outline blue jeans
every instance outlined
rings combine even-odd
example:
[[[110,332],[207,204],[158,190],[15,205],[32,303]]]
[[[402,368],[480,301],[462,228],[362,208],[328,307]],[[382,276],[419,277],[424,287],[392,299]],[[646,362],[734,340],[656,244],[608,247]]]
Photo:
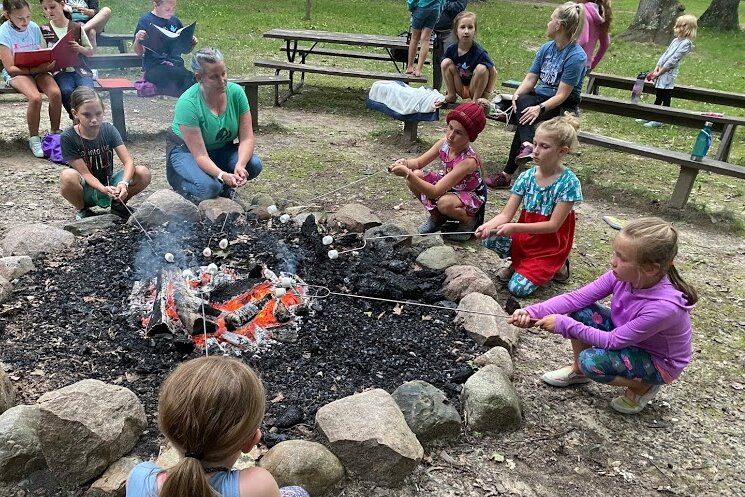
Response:
[[[185,144],[175,146],[167,157],[166,163],[167,181],[175,191],[197,203],[203,200],[215,198],[221,195],[230,196],[230,188],[220,182],[214,177],[209,175],[201,169]],[[214,150],[208,151],[209,158],[222,170],[229,173],[233,173],[238,159],[238,144],[229,143],[221,148]],[[249,180],[258,176],[263,168],[260,158],[254,153],[246,167]]]
[[[77,71],[71,72],[61,71],[54,75],[55,80],[59,86],[62,98],[62,104],[72,120],[71,108],[70,103],[71,99],[71,95],[76,88],[80,86],[85,86],[91,88],[95,86],[91,75],[80,75]]]

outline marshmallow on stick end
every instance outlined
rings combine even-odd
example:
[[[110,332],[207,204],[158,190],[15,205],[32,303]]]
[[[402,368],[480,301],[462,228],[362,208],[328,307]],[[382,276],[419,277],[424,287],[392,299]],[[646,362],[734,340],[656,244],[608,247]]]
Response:
[[[329,252],[328,250],[328,255],[329,259],[333,260],[338,258],[339,254],[337,250],[330,250]]]
[[[277,298],[284,296],[286,293],[286,289],[284,288],[276,288],[274,291],[274,293],[275,297],[279,297]]]
[[[217,274],[218,270],[218,266],[216,264],[212,263],[207,266],[207,272],[213,275]]]
[[[327,246],[332,244],[334,240],[332,236],[331,235],[327,235],[322,238],[322,244]]]
[[[293,279],[290,277],[285,277],[287,276],[280,278],[280,284],[282,288],[290,288],[293,284]]]
[[[169,263],[173,263],[175,259],[174,255],[173,254],[169,252],[170,253],[166,253],[164,257],[167,262]]]
[[[212,253],[210,248],[209,247],[205,247],[202,253],[204,257],[211,257]]]
[[[286,223],[291,219],[291,216],[288,214],[283,214],[279,219],[281,223],[285,224]]]
[[[272,204],[273,205],[269,205],[267,208],[268,213],[273,216],[279,213],[279,210],[276,205]]]
[[[225,249],[228,247],[228,243],[229,243],[227,239],[222,239],[219,241],[219,245],[220,249]]]

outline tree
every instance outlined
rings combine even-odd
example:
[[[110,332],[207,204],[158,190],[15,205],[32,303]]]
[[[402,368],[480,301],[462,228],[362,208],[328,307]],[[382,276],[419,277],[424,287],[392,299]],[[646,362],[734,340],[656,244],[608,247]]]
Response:
[[[709,27],[727,31],[739,31],[738,9],[740,0],[712,0],[711,4],[701,16],[698,23],[702,27]]]
[[[305,11],[304,20],[309,21],[311,20],[311,6],[312,0],[306,0],[305,3]]]
[[[658,44],[667,45],[672,39],[675,19],[683,13],[686,8],[676,0],[641,0],[634,19],[626,31],[618,35],[618,39],[628,41],[653,42]]]

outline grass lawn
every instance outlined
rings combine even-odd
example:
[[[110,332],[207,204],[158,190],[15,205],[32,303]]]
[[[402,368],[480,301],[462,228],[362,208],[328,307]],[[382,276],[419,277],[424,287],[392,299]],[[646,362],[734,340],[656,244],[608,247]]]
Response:
[[[239,0],[225,0],[216,3],[194,0],[178,4],[177,13],[184,22],[198,21],[197,35],[201,46],[217,46],[226,54],[229,73],[236,75],[261,73],[252,63],[259,57],[283,57],[278,40],[265,40],[261,33],[276,27],[387,34],[396,35],[409,27],[404,0],[327,0],[314,2],[311,22],[303,21],[304,1],[276,0],[255,6]],[[490,52],[498,69],[500,79],[522,79],[539,45],[544,42],[546,23],[556,2],[519,3],[505,0],[492,0],[487,2],[472,1],[468,7],[479,15],[478,41]],[[582,180],[612,194],[616,192],[629,194],[643,202],[663,202],[668,199],[679,170],[677,166],[586,146],[581,155],[571,163]],[[683,60],[678,83],[741,92],[745,87],[745,33],[725,34],[700,29],[695,51]],[[370,130],[371,140],[398,130],[395,122],[364,108],[363,99],[371,81],[311,74],[303,92],[288,101],[285,106],[316,112],[375,115],[381,126]],[[745,229],[745,181],[701,172],[689,205],[725,220],[736,229]],[[583,115],[583,128],[607,135],[682,151],[690,150],[698,130],[672,126],[650,131],[627,118],[588,112]],[[653,68],[665,46],[614,41],[597,71],[630,76]],[[107,3],[115,13],[109,25],[109,32],[131,32],[146,5],[139,9],[124,0],[112,0]],[[487,133],[477,145],[486,161],[498,165],[505,159],[509,145],[508,135]],[[614,23],[612,33],[621,33],[633,19],[638,1],[619,0],[614,3]],[[745,115],[745,110],[673,99],[673,105],[690,109],[723,111],[729,114]],[[739,130],[729,160],[745,167],[745,131]],[[337,61],[345,66],[391,71],[390,64],[347,59]],[[700,16],[709,4],[709,0],[686,1],[687,12]],[[420,134],[423,147],[441,132],[439,126],[429,134],[429,125]],[[628,93],[603,88],[603,94],[626,97]],[[271,105],[269,90],[262,92],[261,105]],[[741,3],[740,18],[745,20],[745,4]],[[651,103],[653,96],[647,95],[644,100]],[[35,4],[34,9],[37,19],[40,14]],[[327,59],[323,64],[338,63]]]

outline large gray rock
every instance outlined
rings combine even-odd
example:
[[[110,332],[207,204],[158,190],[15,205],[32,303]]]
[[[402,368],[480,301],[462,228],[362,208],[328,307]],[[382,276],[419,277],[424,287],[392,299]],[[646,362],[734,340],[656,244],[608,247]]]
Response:
[[[166,470],[171,468],[177,464],[181,460],[181,456],[176,448],[170,445],[167,441],[166,444],[155,461],[155,464],[160,468]],[[232,468],[240,470],[256,466],[254,450],[249,453],[242,453]]]
[[[338,458],[324,446],[315,442],[299,440],[289,440],[278,444],[271,448],[259,461],[259,465],[269,471],[274,477],[280,487],[297,485],[303,487],[314,497],[324,494],[344,477],[344,468]]]
[[[12,294],[12,286],[11,282],[4,278],[5,277],[0,276],[0,303],[2,303],[9,299]]]
[[[207,220],[212,223],[224,223],[227,215],[229,223],[245,216],[245,211],[240,204],[230,199],[222,197],[201,201],[198,207],[202,218]]]
[[[136,457],[125,457],[115,462],[107,468],[103,475],[93,483],[85,494],[86,497],[124,497],[126,492],[126,482],[129,474],[134,467],[142,461]]]
[[[27,224],[11,228],[6,234],[4,239],[0,243],[6,256],[17,255],[24,255],[35,258],[43,254],[49,254],[61,251],[72,246],[75,240],[74,235],[66,231],[56,227],[44,224]]]
[[[38,433],[40,418],[40,411],[38,406],[24,405],[18,405],[7,410],[0,417],[0,482],[16,482],[25,478],[34,472],[46,468],[46,462],[40,447]]]
[[[501,368],[506,375],[511,379],[514,373],[514,366],[511,355],[508,350],[500,346],[493,347],[483,354],[476,357],[473,361],[476,366],[483,367],[489,365],[495,365]]]
[[[441,246],[434,246],[423,251],[416,259],[417,264],[425,268],[435,270],[443,270],[458,263],[454,250],[451,246],[443,245]]]
[[[480,293],[475,292],[469,294],[462,298],[458,306],[458,310],[476,312],[458,312],[455,319],[456,324],[462,326],[468,335],[477,343],[488,347],[501,346],[505,348],[512,354],[517,346],[519,335],[519,328],[507,323],[507,314],[501,306],[491,297]]]
[[[172,220],[182,220],[196,222],[200,220],[200,213],[198,207],[177,193],[171,190],[162,189],[154,192],[135,210],[127,223],[134,224],[136,220],[146,228],[151,227],[159,226]]]
[[[76,236],[87,236],[99,230],[113,227],[117,221],[121,222],[121,218],[113,214],[103,214],[101,215],[92,216],[65,225],[63,229],[71,233]]]
[[[463,297],[470,293],[477,292],[491,297],[497,299],[498,296],[496,286],[486,273],[477,267],[469,265],[454,265],[445,270],[446,277],[443,288],[443,293],[447,299],[456,302],[460,301]]]
[[[263,207],[267,207],[271,205],[276,205],[275,201],[273,197],[267,194],[260,193],[254,196],[251,201],[251,205],[259,206]]]
[[[407,424],[422,443],[440,437],[457,437],[460,433],[462,419],[453,405],[447,404],[447,398],[444,393],[432,385],[422,380],[417,380],[405,383],[397,388],[392,395],[405,417]]]
[[[0,366],[0,415],[4,412],[15,405],[16,399],[16,390],[11,380],[4,370]]]
[[[368,240],[368,246],[382,246],[387,245],[394,246],[398,248],[410,246],[412,242],[410,234],[403,228],[397,225],[390,223],[385,223],[366,230],[363,237]],[[389,237],[387,238],[369,239],[378,237]]]
[[[87,379],[43,395],[38,401],[41,409],[41,418],[39,436],[42,450],[51,470],[60,481],[76,485],[84,483],[100,475],[109,465],[129,452],[134,446],[141,433],[147,426],[144,408],[134,393],[125,388],[106,384],[98,380]]]
[[[517,392],[509,379],[502,369],[494,365],[488,365],[481,369],[470,377],[464,385],[462,394],[464,418],[467,427],[471,430],[481,432],[495,432],[508,430],[518,427],[522,421],[520,402]]]
[[[10,281],[14,280],[35,269],[32,259],[28,256],[12,256],[10,257],[6,257],[0,258],[0,276]]]
[[[401,411],[392,397],[382,389],[374,389],[335,401],[320,408],[316,415],[316,427],[326,441],[331,451],[339,458],[346,469],[363,479],[373,481],[384,486],[394,486],[401,483],[404,478],[411,474],[423,456],[423,448],[407,424]]]
[[[366,206],[359,204],[348,204],[341,207],[335,212],[329,215],[327,219],[327,223],[333,225],[341,225],[353,232],[363,232],[375,226],[382,224],[381,220]]]

